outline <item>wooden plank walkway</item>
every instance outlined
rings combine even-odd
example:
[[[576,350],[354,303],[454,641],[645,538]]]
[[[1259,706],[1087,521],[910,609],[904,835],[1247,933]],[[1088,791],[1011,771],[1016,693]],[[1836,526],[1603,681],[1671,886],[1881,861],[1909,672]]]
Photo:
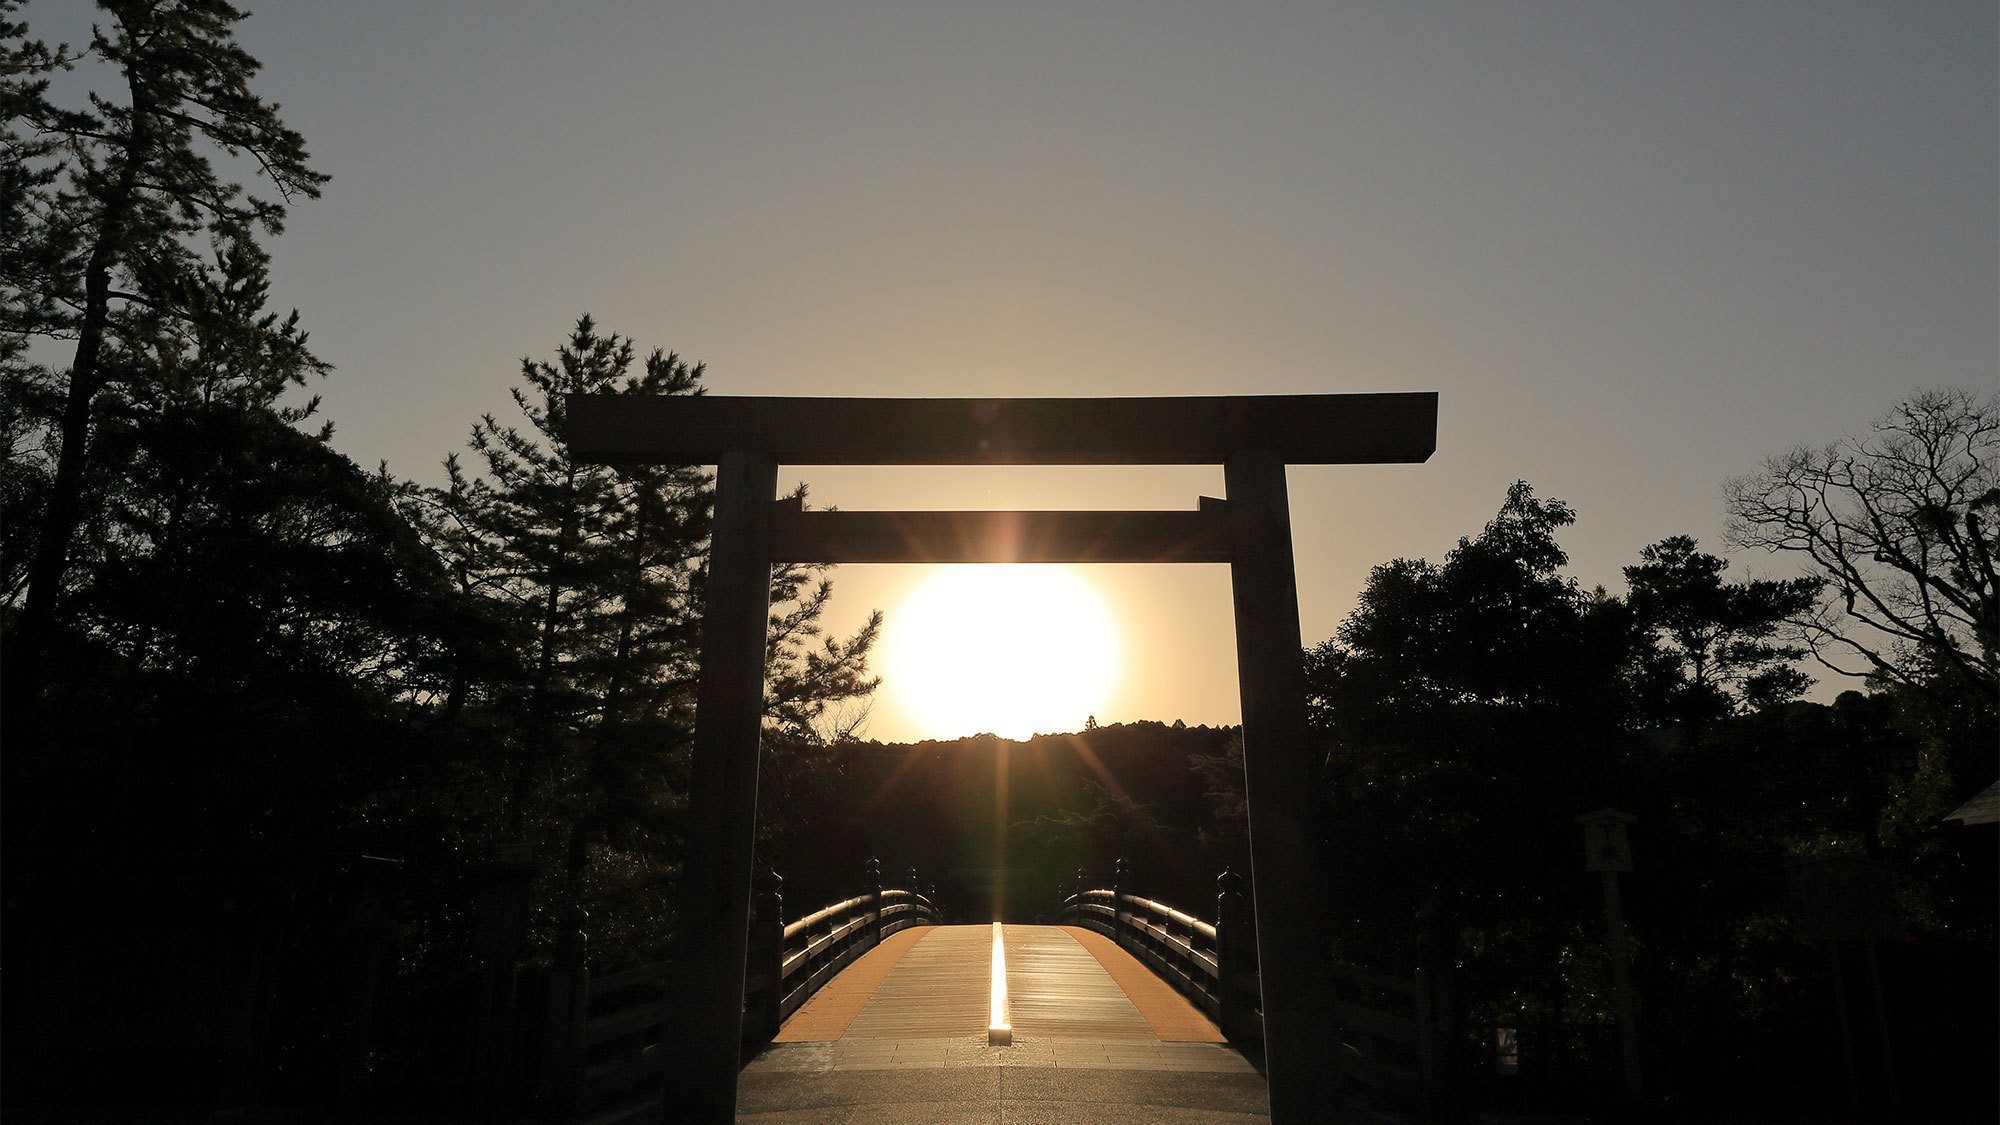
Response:
[[[828,982],[787,1020],[774,1038],[774,1042],[806,1042],[839,1040],[846,1033],[855,1017],[909,950],[918,940],[933,933],[933,926],[901,930],[881,942]]]
[[[1004,927],[1013,1027],[1022,1038],[1083,1039],[1103,1042],[1158,1043],[1152,1027],[1122,987],[1076,939],[1059,927],[1013,925]]]
[[[983,1033],[987,1023],[990,971],[991,932],[988,926],[925,927],[921,936],[887,974],[840,1039],[901,1040],[946,1038]]]
[[[1125,993],[1150,1025],[1155,1036],[1162,1042],[1190,1042],[1221,1043],[1227,1042],[1217,1025],[1173,987],[1103,934],[1082,927],[1066,926],[1061,929],[1092,956]]]

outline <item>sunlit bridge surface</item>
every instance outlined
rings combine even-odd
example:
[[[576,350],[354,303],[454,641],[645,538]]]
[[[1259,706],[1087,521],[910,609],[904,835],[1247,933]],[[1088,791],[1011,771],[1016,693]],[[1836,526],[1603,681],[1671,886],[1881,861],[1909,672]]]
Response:
[[[1068,926],[929,926],[892,935],[830,983],[784,1025],[773,1044],[742,1071],[737,1106],[740,1121],[925,1121],[1092,1120],[1094,1105],[1118,1121],[1230,1120],[1268,1116],[1264,1081],[1203,1014],[1116,944],[1096,932]],[[994,1024],[1009,1023],[1011,1045],[989,1045]]]

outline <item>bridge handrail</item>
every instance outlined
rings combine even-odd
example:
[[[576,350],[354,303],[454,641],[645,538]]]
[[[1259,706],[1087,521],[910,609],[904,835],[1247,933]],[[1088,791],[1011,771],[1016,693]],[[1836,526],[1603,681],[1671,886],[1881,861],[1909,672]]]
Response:
[[[573,906],[566,910],[548,983],[538,1095],[544,1107],[567,1117],[658,1113],[659,1079],[666,1067],[664,1036],[672,1015],[667,990],[670,962],[657,962],[595,976],[588,965],[587,915]],[[780,923],[780,880],[773,872],[760,879],[745,982],[745,1038],[768,1040],[781,1022],[827,981],[885,937],[909,927],[940,922],[944,914],[930,896],[911,890],[879,887],[879,865],[870,864],[868,875],[875,890],[820,908],[788,924]]]
[[[1171,907],[1135,896],[1119,895],[1116,900],[1171,924],[1163,925],[1136,912],[1119,912],[1103,901],[1090,901],[1088,894],[1073,906],[1066,903],[1066,913],[1075,913],[1082,922],[1087,916],[1092,924],[1110,916],[1114,930],[1106,935],[1117,939],[1129,935],[1137,940],[1136,954],[1150,961],[1163,955],[1167,964],[1153,966],[1164,974],[1184,974],[1188,969],[1200,973],[1204,980],[1189,979],[1182,991],[1196,990],[1199,994],[1190,997],[1214,1016],[1220,1007],[1214,988],[1221,971],[1216,948],[1216,928]],[[1186,931],[1185,937],[1174,932],[1173,924]]]
[[[1405,976],[1342,962],[1330,962],[1331,1017],[1339,1031],[1340,1048],[1328,1063],[1372,1099],[1424,1112],[1428,1121],[1463,1121],[1462,1064],[1458,1061],[1460,1018],[1450,959],[1432,954],[1430,963]],[[1213,1018],[1232,1042],[1262,1040],[1259,987],[1249,913],[1238,892],[1242,880],[1224,873],[1215,925],[1166,904],[1111,888],[1083,889],[1065,898],[1058,916],[1111,937]]]
[[[828,919],[856,908],[869,902],[872,896],[866,894],[831,904],[784,926],[782,933],[785,941],[790,942],[798,935]]]
[[[1112,889],[1084,889],[1065,898],[1057,915],[1108,936],[1141,960],[1209,1016],[1232,1041],[1262,1040],[1261,1004],[1248,916],[1234,890],[1225,890],[1218,903],[1218,923],[1211,923],[1165,903]]]
[[[774,1036],[779,1026],[831,979],[883,939],[913,926],[941,923],[944,913],[930,897],[913,889],[879,888],[820,908],[788,924],[781,923],[781,900],[776,891],[782,880],[775,880],[759,894],[745,988],[746,1018],[744,1028],[746,1042],[762,1042]]]
[[[890,889],[877,896],[865,895],[832,905],[785,927],[780,973],[783,986],[778,1018],[782,1022],[832,976],[884,937],[914,925],[935,924],[942,915],[926,896],[908,891]],[[816,937],[811,936],[812,928],[825,923],[826,931]]]
[[[1165,918],[1204,937],[1212,943],[1216,940],[1217,935],[1215,926],[1160,902],[1131,895],[1119,895],[1121,901]]]

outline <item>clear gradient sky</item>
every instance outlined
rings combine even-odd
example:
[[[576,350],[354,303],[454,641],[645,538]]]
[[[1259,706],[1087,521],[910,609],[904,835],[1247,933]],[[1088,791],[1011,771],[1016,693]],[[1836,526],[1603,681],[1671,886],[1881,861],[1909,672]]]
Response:
[[[1306,643],[1331,635],[1373,566],[1398,555],[1438,558],[1490,516],[1515,478],[1577,506],[1573,573],[1617,592],[1641,545],[1681,532],[1721,549],[1720,482],[1777,450],[1861,427],[1914,387],[2000,379],[2000,90],[1996,90],[1996,5],[1990,2],[1259,4],[909,3],[563,3],[257,0],[239,38],[267,66],[257,89],[279,102],[333,182],[275,245],[279,302],[299,307],[318,353],[338,368],[322,388],[343,451],[428,482],[480,412],[505,410],[521,356],[549,356],[577,316],[707,364],[712,394],[880,396],[1152,395],[1432,390],[1442,393],[1438,452],[1426,466],[1290,471]],[[1132,667],[1101,719],[1237,720],[1226,576],[1220,568],[1086,570],[1124,624]],[[817,500],[847,507],[1186,507],[1221,490],[1220,470],[805,470]],[[837,626],[897,605],[914,568],[846,567],[837,574]],[[38,0],[25,11],[35,36],[81,41],[89,15],[79,0]],[[916,734],[889,697],[868,730],[884,740]],[[1785,561],[1740,558],[1737,573],[1786,574]]]

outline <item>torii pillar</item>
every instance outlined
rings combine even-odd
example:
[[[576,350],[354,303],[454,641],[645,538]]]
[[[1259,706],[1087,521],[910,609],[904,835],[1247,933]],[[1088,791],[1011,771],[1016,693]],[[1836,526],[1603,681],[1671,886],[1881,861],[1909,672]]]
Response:
[[[1249,397],[977,400],[570,396],[565,405],[572,453],[582,460],[719,466],[693,754],[693,765],[667,1120],[733,1122],[747,941],[770,566],[776,562],[1227,562],[1231,566],[1266,1057],[1273,1121],[1281,1125],[1328,1121],[1337,1112],[1329,950],[1316,918],[1313,747],[1306,723],[1302,650],[1285,473],[1287,464],[1422,463],[1435,448],[1437,397],[1434,393]],[[1187,512],[806,512],[775,498],[778,465],[1222,464],[1228,497]]]

